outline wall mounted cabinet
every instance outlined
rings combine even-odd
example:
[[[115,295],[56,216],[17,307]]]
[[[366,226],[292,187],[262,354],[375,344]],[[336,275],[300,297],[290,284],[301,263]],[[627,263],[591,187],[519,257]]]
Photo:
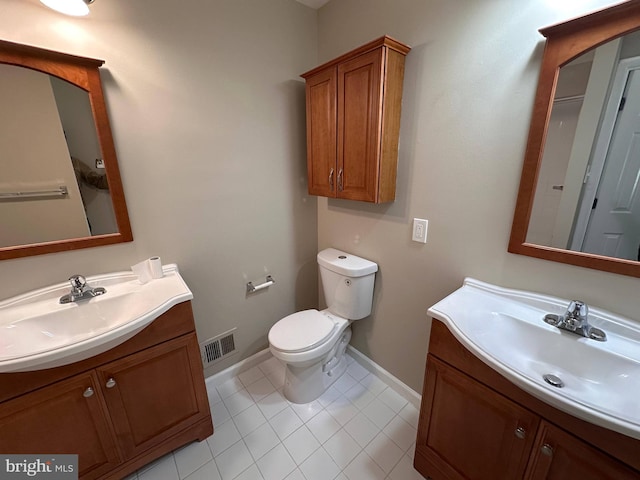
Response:
[[[176,448],[194,440],[204,440],[213,433],[213,429],[190,302],[185,302],[175,306],[130,340],[107,352],[77,363],[51,369],[31,372],[0,374],[0,453],[79,454],[79,478],[84,479],[119,479]]]
[[[493,480],[497,479],[556,480],[578,479],[583,480],[631,480],[640,478],[640,459],[637,454],[640,447],[640,441],[586,422],[558,410],[524,392],[475,357],[459,343],[441,322],[434,320],[432,326],[415,455],[414,466],[424,476],[433,480]]]
[[[395,200],[399,134],[405,57],[411,48],[389,37],[384,36],[320,66],[302,75],[306,82],[307,158],[309,194],[315,195],[379,203],[389,202]]]

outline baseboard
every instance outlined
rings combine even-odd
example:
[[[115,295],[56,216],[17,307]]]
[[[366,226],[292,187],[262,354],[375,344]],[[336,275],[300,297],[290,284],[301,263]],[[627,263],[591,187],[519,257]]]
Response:
[[[413,390],[390,373],[363,354],[352,346],[348,344],[348,351],[352,358],[371,373],[375,375],[386,384],[418,409],[420,409],[421,395]],[[206,378],[205,381],[208,388],[212,388],[216,385],[219,385],[245,371],[250,369],[268,359],[272,357],[271,351],[267,348],[231,366],[224,370]]]
[[[383,368],[352,346],[348,344],[348,350],[351,355],[358,363],[385,383],[419,410],[421,401],[421,395],[416,392]]]
[[[224,370],[213,375],[205,378],[205,382],[208,388],[215,385],[219,385],[236,376],[242,372],[250,369],[273,356],[268,348],[267,348],[249,357],[234,364]]]

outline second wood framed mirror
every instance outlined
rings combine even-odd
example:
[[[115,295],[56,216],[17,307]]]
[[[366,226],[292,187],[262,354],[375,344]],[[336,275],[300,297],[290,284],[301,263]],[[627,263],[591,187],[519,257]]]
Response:
[[[640,125],[621,122],[621,110],[640,112],[640,1],[628,1],[539,31],[547,38],[545,47],[508,251],[513,253],[631,276],[640,277],[640,140]],[[637,82],[639,91],[633,93]]]

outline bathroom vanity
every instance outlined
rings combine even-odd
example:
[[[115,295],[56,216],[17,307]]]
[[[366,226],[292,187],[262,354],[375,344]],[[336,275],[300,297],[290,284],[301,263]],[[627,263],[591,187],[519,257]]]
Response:
[[[538,294],[500,288],[467,278],[463,286],[428,310],[433,318],[421,405],[414,464],[422,475],[433,480],[555,479],[560,480],[628,480],[640,478],[640,440],[636,388],[637,361],[634,357],[637,327],[622,318],[593,308],[593,322],[608,332],[607,342],[599,342],[551,327],[543,321],[544,312],[558,312],[567,307],[563,300]],[[566,385],[554,386],[543,380],[546,372],[557,374]],[[619,355],[625,347],[630,347],[628,354]]]
[[[441,322],[434,320],[432,325],[414,463],[415,467],[424,477],[436,480],[488,479],[628,480],[640,478],[640,441],[578,419],[544,403],[515,386],[478,359],[459,343]]]
[[[72,453],[79,455],[79,477],[84,480],[95,479],[120,479],[155,459],[189,442],[204,440],[213,433],[213,429],[190,300],[173,306],[133,337],[117,346],[93,357],[62,366],[40,370],[0,374],[0,452],[40,454]]]

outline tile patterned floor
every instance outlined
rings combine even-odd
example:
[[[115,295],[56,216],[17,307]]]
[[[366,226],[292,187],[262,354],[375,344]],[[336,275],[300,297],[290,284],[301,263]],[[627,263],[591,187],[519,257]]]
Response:
[[[206,441],[188,445],[152,463],[126,479],[129,480],[424,480],[412,467],[419,410],[350,357],[347,371],[320,399],[304,405],[292,404],[283,397],[284,367],[276,358],[271,358],[219,385],[207,385],[215,431]]]

